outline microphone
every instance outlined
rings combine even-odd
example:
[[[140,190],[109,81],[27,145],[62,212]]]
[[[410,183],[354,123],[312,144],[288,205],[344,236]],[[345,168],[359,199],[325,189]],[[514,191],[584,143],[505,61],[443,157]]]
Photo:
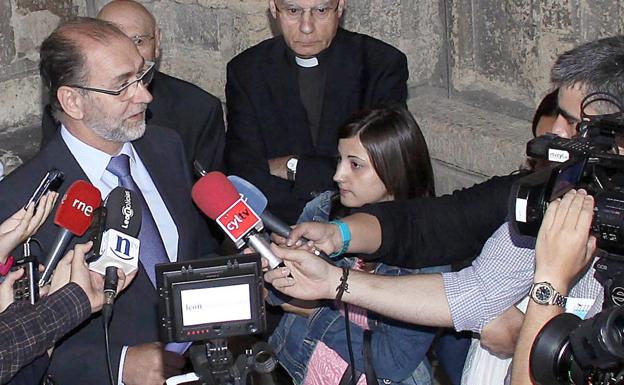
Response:
[[[285,238],[288,238],[292,229],[289,225],[277,217],[272,213],[266,209],[268,201],[265,195],[254,185],[245,179],[234,175],[232,175],[227,177],[241,195],[252,208],[255,212],[260,212],[260,218],[267,229]],[[315,248],[313,253],[333,264],[334,263],[328,255],[324,252]],[[307,238],[303,237],[300,240],[305,243],[309,241]]]
[[[103,207],[106,212],[104,228],[101,238],[101,244],[95,257],[90,261],[89,269],[105,276],[105,304],[113,304],[117,286],[117,269],[122,269],[126,275],[136,271],[138,267],[139,250],[140,242],[137,238],[141,225],[141,206],[136,193],[123,187],[115,187],[105,200]]]
[[[82,236],[89,227],[93,218],[94,210],[100,206],[101,202],[101,194],[99,190],[88,182],[83,180],[77,180],[68,189],[63,197],[59,206],[55,214],[54,223],[61,228],[58,233],[45,260],[44,269],[39,281],[39,286],[43,286],[48,283],[54,269],[61,258],[73,236]]]
[[[269,262],[270,269],[281,265],[282,260],[271,251],[268,243],[260,234],[264,226],[261,219],[247,202],[241,198],[237,190],[222,172],[213,171],[200,178],[192,188],[192,199],[202,212],[214,220],[235,244],[239,249],[248,244],[265,259]]]

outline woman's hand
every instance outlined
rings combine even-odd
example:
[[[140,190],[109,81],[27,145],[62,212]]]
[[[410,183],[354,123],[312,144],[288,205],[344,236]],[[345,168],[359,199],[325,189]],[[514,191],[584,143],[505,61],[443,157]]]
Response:
[[[4,262],[13,249],[30,237],[35,234],[40,227],[46,220],[54,205],[58,196],[57,192],[49,192],[40,199],[39,203],[35,209],[34,205],[30,205],[25,209],[20,209],[0,225],[0,262]]]
[[[288,238],[284,238],[275,234],[272,235],[272,241],[283,247],[305,248],[310,251],[321,250],[329,255],[330,254],[340,251],[342,247],[342,238],[337,225],[331,223],[311,222],[304,222],[293,227],[291,232]],[[305,238],[309,240],[305,245],[300,238]]]

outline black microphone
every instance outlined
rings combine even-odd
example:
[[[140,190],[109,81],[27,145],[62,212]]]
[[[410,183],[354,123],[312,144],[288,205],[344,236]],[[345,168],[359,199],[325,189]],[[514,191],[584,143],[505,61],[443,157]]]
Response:
[[[136,271],[138,267],[138,255],[140,243],[137,238],[141,224],[141,206],[136,193],[123,187],[117,187],[110,192],[103,205],[106,212],[104,230],[101,237],[101,244],[95,258],[90,261],[89,269],[104,275],[105,279],[104,293],[105,297],[105,305],[113,305],[117,287],[117,269],[122,269],[126,275]]]

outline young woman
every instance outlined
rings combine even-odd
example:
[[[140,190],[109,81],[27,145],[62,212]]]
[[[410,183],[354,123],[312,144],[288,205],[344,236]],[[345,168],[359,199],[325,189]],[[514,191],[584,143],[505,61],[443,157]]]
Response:
[[[296,384],[330,385],[348,383],[346,379],[351,373],[349,353],[349,341],[352,348],[354,367],[360,383],[401,384],[428,385],[432,383],[431,370],[426,355],[435,335],[435,329],[410,325],[386,318],[360,308],[349,306],[350,339],[347,334],[342,303],[335,301],[320,306],[307,312],[303,310],[285,315],[269,340],[281,364],[289,373]],[[339,159],[334,178],[339,190],[324,192],[307,204],[299,221],[325,221],[338,219],[354,209],[370,203],[434,195],[433,173],[426,143],[416,122],[408,111],[400,108],[385,108],[370,111],[356,117],[342,127],[339,133]],[[446,271],[448,267],[441,267],[413,270],[394,267],[379,263],[364,262],[354,255],[338,257],[337,264],[378,274],[397,275]],[[275,304],[279,301],[272,292],[268,302]],[[366,378],[361,373],[375,374],[376,379]],[[293,311],[297,309],[287,304],[283,308]]]

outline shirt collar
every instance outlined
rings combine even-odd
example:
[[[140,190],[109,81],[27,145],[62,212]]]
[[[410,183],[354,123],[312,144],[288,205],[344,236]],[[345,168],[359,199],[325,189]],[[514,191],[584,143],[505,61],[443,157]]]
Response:
[[[319,61],[318,61],[317,57],[305,58],[301,58],[297,56],[295,56],[295,60],[296,62],[300,67],[309,68],[315,67],[319,65]]]
[[[112,156],[83,142],[70,133],[64,125],[61,125],[61,136],[76,160],[91,182],[101,180]],[[125,142],[119,153],[128,155],[130,159],[131,165],[136,161],[136,156],[135,151],[131,143]]]

